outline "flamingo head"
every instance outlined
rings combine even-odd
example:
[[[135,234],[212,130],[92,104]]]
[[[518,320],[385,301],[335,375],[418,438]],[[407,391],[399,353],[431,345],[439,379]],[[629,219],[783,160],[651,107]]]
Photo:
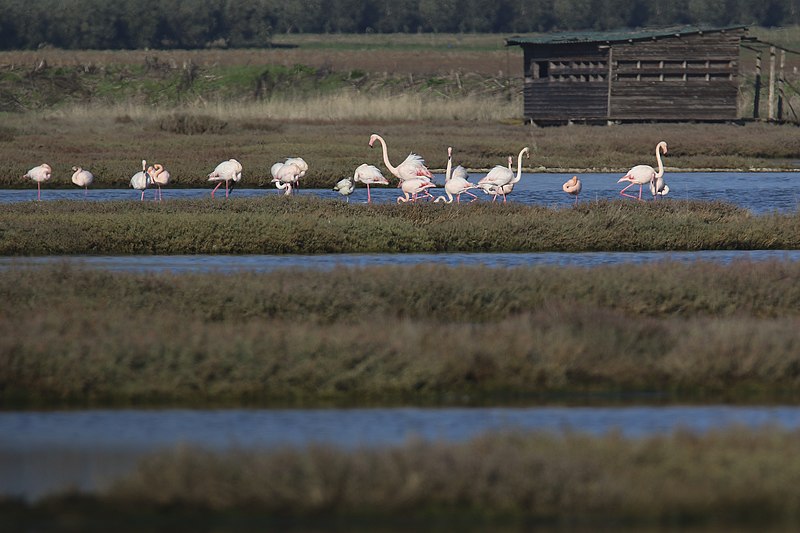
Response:
[[[142,162],[142,170],[145,171],[146,171],[146,160],[143,159]]]
[[[667,153],[667,144],[665,141],[661,141],[660,143],[659,141],[658,147],[661,151],[662,154],[666,155]]]
[[[524,153],[527,158],[530,158],[530,151],[529,147],[524,147],[521,152],[522,153]]]
[[[81,170],[81,167],[73,166],[72,169],[75,172],[77,172]]]
[[[376,134],[372,134],[368,143],[370,147],[373,147],[374,143],[378,138],[378,135]]]
[[[451,158],[452,156],[452,147],[448,147],[448,158]]]
[[[513,156],[508,156],[508,165],[509,169],[512,168],[513,164]]]

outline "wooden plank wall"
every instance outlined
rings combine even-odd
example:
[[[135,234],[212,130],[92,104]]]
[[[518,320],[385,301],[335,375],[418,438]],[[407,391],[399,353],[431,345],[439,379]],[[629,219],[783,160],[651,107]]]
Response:
[[[524,115],[533,121],[586,120],[608,119],[619,120],[729,120],[738,118],[737,99],[738,91],[739,45],[744,29],[722,32],[663,38],[656,40],[613,44],[611,92],[611,113],[608,112],[608,47],[597,44],[577,44],[524,46],[525,85],[524,90]],[[546,64],[546,72],[540,69]]]

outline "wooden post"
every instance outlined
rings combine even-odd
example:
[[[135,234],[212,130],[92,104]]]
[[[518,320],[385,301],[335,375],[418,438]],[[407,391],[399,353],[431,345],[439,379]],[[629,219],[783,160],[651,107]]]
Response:
[[[609,46],[608,57],[608,76],[607,103],[607,119],[611,120],[612,116],[612,90],[613,68],[613,47]]]
[[[761,79],[761,53],[759,50],[756,57],[756,69],[754,91],[754,97],[753,118],[758,120],[759,116],[760,99]]]
[[[783,118],[783,110],[784,88],[784,81],[785,55],[785,50],[782,49],[780,53],[779,69],[778,78],[778,93],[777,114],[777,118],[780,122]]]
[[[768,120],[771,121],[775,119],[775,58],[775,46],[770,46],[770,72],[769,77],[768,100]]]

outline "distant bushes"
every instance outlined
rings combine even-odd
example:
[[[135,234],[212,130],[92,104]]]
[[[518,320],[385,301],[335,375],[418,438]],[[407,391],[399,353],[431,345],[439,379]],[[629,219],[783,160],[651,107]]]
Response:
[[[227,126],[227,122],[211,116],[203,115],[180,113],[173,113],[161,119],[159,126],[161,130],[173,133],[191,135],[209,133],[221,133]]]
[[[104,0],[0,0],[0,49],[33,49],[44,46],[72,49],[112,49],[236,47],[266,47],[275,35],[290,32],[308,33],[481,32],[525,32],[564,29],[602,29],[659,25],[704,24],[712,25],[755,24],[767,27],[800,23],[800,13],[792,0],[769,0],[762,2],[734,0],[672,0],[668,2],[597,0],[536,0],[524,2],[477,0],[450,0],[443,2],[427,0],[395,0],[391,2],[334,0],[128,0],[113,2]]]

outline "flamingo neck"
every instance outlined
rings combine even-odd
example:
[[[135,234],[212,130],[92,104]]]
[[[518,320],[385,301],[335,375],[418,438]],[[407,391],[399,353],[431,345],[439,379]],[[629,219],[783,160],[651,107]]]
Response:
[[[382,137],[376,134],[376,139],[381,143],[384,163],[387,168],[392,174],[396,175],[397,171],[396,167],[395,167],[389,162],[387,145]]]
[[[658,165],[658,170],[655,176],[656,178],[660,178],[663,176],[664,172],[664,168],[661,156],[660,143],[656,148],[656,157]]]
[[[448,160],[446,169],[445,182],[450,181],[450,180],[452,176],[452,157],[449,153],[448,158]]]
[[[521,178],[522,166],[522,161],[523,155],[525,152],[524,148],[518,155],[517,169],[517,173],[514,179],[514,183],[518,182]]]

